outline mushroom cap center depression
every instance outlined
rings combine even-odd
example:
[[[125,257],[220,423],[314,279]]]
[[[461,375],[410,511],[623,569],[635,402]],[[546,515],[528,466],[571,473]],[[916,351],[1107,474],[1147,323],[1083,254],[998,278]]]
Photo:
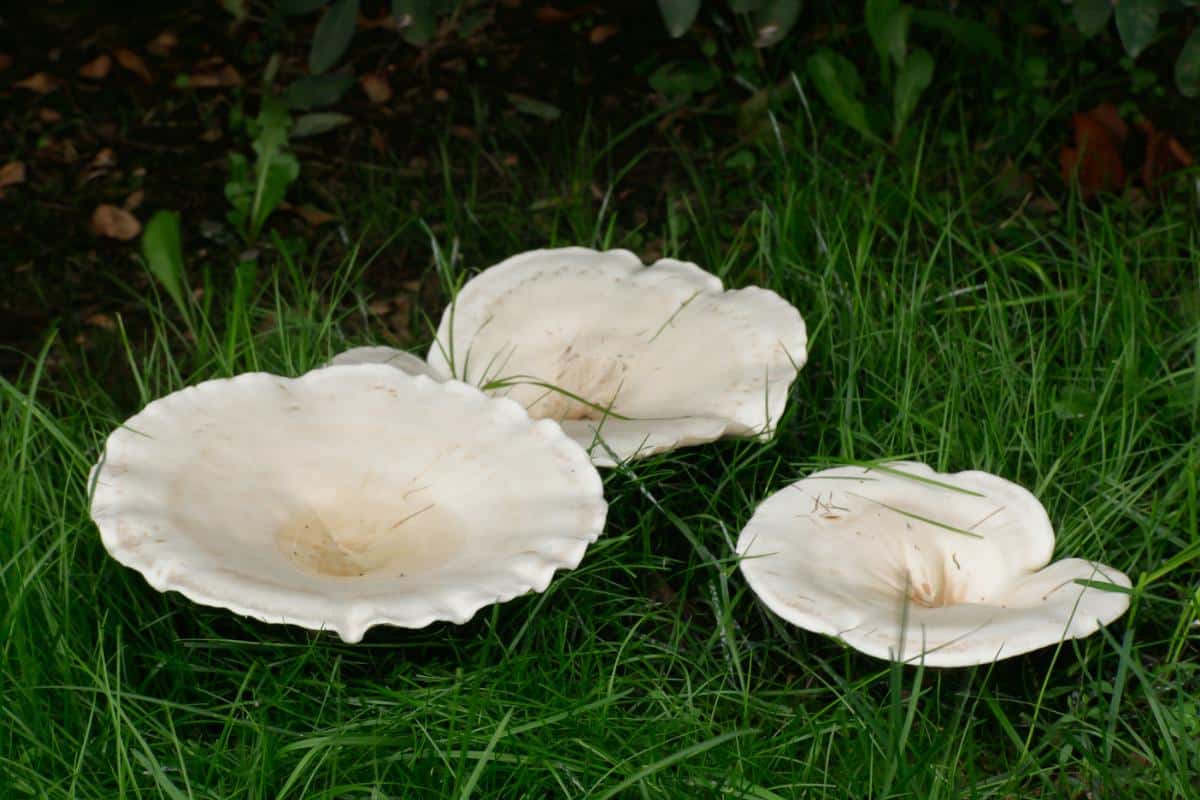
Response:
[[[308,575],[343,577],[391,577],[439,567],[462,553],[464,532],[473,526],[459,499],[445,497],[445,476],[398,466],[395,458],[376,469],[347,453],[315,452],[307,448],[284,455],[249,460],[241,449],[221,449],[201,454],[169,484],[166,506],[169,519],[176,529],[195,532],[190,538],[220,561],[234,554],[244,568],[297,570]]]
[[[987,540],[947,530],[913,517],[906,517],[904,512],[875,503],[845,503],[838,493],[814,497],[812,513],[803,515],[818,527],[826,527],[828,537],[855,540],[849,550],[865,561],[861,567],[887,593],[922,607],[937,608],[965,603],[989,604],[1006,585],[1004,561]],[[847,568],[852,571],[858,567],[848,563]]]
[[[579,333],[562,349],[543,351],[539,360],[546,367],[530,370],[528,375],[513,378],[514,386],[508,396],[525,406],[532,417],[538,419],[567,420],[601,420],[610,412],[621,413],[621,396],[632,389],[626,383],[632,361],[648,346],[647,342],[635,336],[610,332]]]
[[[306,573],[338,577],[397,577],[441,566],[462,549],[461,523],[430,497],[430,492],[413,491],[407,496],[349,491],[339,492],[314,504],[303,504],[286,517],[275,534],[275,546],[296,566]]]

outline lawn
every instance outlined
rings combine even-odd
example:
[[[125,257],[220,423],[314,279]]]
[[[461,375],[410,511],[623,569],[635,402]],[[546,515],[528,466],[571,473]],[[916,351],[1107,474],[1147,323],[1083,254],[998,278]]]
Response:
[[[640,133],[591,128],[527,164],[528,185],[488,191],[489,165],[467,158],[409,214],[392,164],[365,165],[360,196],[347,203],[350,246],[334,269],[319,253],[291,256],[269,244],[257,272],[193,268],[195,331],[188,331],[168,296],[144,281],[127,287],[139,312],[89,348],[69,347],[51,332],[0,392],[0,796],[222,798],[524,797],[835,798],[1197,797],[1200,751],[1200,229],[1188,203],[1137,208],[1060,191],[1057,209],[997,200],[996,180],[964,140],[948,141],[933,123],[954,115],[953,100],[931,101],[903,150],[865,148],[814,104],[792,103],[780,119],[789,145],[758,145],[755,166],[721,164],[692,148],[628,148]],[[256,369],[297,376],[349,345],[398,342],[373,309],[370,282],[399,248],[420,262],[426,305],[401,345],[423,348],[454,284],[521,248],[577,244],[694,260],[734,287],[765,285],[799,307],[809,328],[809,358],[772,442],[724,441],[629,463],[603,473],[610,508],[606,530],[576,570],[558,576],[547,591],[483,609],[467,625],[372,629],[360,645],[294,627],[265,624],[157,591],[106,555],[88,515],[88,475],[108,433],[148,401],[188,384]],[[796,479],[829,465],[899,459],[921,460],[942,471],[987,470],[1024,485],[1043,502],[1057,530],[1056,554],[1097,560],[1126,572],[1135,583],[1129,613],[1092,637],[984,666],[948,670],[888,664],[782,622],[757,602],[738,570],[732,544],[759,501]],[[651,213],[614,200],[626,175],[645,159],[668,164],[680,181]],[[390,232],[379,246],[353,247],[384,225]]]

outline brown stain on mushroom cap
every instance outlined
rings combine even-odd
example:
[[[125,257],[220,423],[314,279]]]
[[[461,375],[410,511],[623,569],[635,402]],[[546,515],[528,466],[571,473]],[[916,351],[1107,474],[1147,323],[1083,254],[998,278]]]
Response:
[[[621,354],[610,354],[613,337],[600,335],[578,337],[562,354],[554,368],[554,376],[544,394],[526,407],[530,415],[537,419],[570,420],[599,420],[605,416],[605,410],[615,402],[626,374],[627,366]],[[579,337],[590,341],[579,342]]]
[[[361,504],[349,503],[334,509],[305,509],[290,515],[275,534],[275,546],[293,564],[305,573],[333,577],[398,577],[435,568],[447,562],[461,549],[462,539],[458,526],[451,517],[431,504],[404,509],[396,514],[396,503],[389,503],[391,513],[383,515],[374,510],[379,504],[370,504],[365,501]],[[359,508],[373,508],[370,517],[358,513]]]

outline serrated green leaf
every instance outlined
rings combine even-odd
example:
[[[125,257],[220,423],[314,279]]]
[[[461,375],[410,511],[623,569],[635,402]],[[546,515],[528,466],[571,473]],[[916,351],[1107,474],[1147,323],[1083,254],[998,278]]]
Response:
[[[1175,67],[1175,74],[1176,84],[1181,94],[1190,98],[1200,95],[1200,28],[1196,28],[1191,34],[1185,43],[1178,56]]]
[[[320,74],[330,69],[339,61],[346,51],[355,31],[358,9],[358,0],[334,0],[333,4],[323,15],[314,33],[309,55],[309,71],[314,74]]]
[[[1107,25],[1113,9],[1112,0],[1074,0],[1073,7],[1073,14],[1077,27],[1082,35],[1089,38],[1097,34]]]
[[[284,92],[283,99],[289,109],[296,110],[304,110],[331,105],[339,100],[354,83],[353,76],[337,73],[307,76],[292,83]]]
[[[1155,36],[1163,4],[1162,0],[1119,0],[1114,9],[1117,29],[1126,51],[1135,60]]]
[[[898,135],[915,109],[921,95],[931,82],[933,74],[934,62],[929,53],[923,49],[918,48],[913,50],[898,73],[893,90],[893,137]]]
[[[433,37],[436,30],[436,17],[432,0],[392,0],[392,15],[397,24],[403,27],[403,35],[406,41],[413,45],[421,46],[428,43]]]
[[[755,17],[755,28],[756,34],[754,45],[761,48],[771,46],[784,39],[795,23],[798,18],[802,5],[800,0],[768,0]]]
[[[684,35],[691,26],[700,9],[700,0],[658,0],[658,6],[665,25],[672,38],[678,38]]]
[[[255,198],[256,204],[251,239],[256,238],[268,218],[283,200],[289,186],[298,178],[300,167],[296,158],[291,153],[279,153],[268,166]]]
[[[255,120],[254,140],[252,146],[261,161],[269,161],[277,151],[286,146],[291,119],[286,106],[281,97],[266,94],[263,98],[259,113]]]
[[[859,98],[862,82],[853,63],[841,56],[828,50],[820,50],[808,58],[806,63],[808,75],[823,98],[839,120],[853,128],[865,137],[874,140],[878,138],[869,124],[865,107]]]
[[[350,122],[352,118],[344,114],[332,112],[315,112],[302,115],[298,118],[291,130],[291,138],[300,138],[322,134]]]
[[[328,0],[278,0],[277,8],[281,14],[288,16],[295,16],[311,13],[321,8],[327,4]]]
[[[170,211],[160,210],[154,214],[146,225],[142,237],[142,252],[150,271],[161,284],[178,307],[184,311],[184,289],[186,285],[181,239],[181,227],[179,214]]]

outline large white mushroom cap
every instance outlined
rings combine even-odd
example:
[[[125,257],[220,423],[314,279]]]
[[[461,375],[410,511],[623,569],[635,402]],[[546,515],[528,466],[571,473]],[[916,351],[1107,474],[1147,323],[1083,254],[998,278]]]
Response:
[[[435,370],[520,402],[534,417],[558,421],[572,438],[589,448],[594,462],[602,466],[687,445],[708,442],[727,435],[771,437],[785,407],[789,387],[806,359],[806,328],[798,311],[773,292],[756,287],[724,292],[721,280],[693,264],[664,258],[647,268],[631,251],[570,248],[531,251],[508,259],[469,280],[444,314],[427,360]]]
[[[1128,593],[1094,586],[1101,583],[1129,588],[1129,578],[1111,567],[1071,557],[1048,565],[1054,546],[1054,531],[1043,507],[1026,489],[991,474],[975,471],[943,475],[920,463],[896,462],[871,469],[845,466],[819,471],[771,496],[759,506],[737,540],[740,567],[753,591],[774,613],[805,629],[838,637],[848,645],[872,656],[948,667],[987,663],[1090,634],[1124,613],[1130,603]]]
[[[116,560],[141,572],[156,590],[178,590],[196,602],[222,607],[263,620],[333,630],[352,643],[376,623],[418,628],[440,619],[463,623],[483,606],[547,587],[555,570],[574,568],[602,529],[607,511],[599,476],[584,451],[553,423],[535,421],[515,402],[490,398],[475,388],[456,381],[438,382],[380,365],[334,366],[293,379],[258,372],[205,382],[153,402],[111,434],[95,470],[91,513],[107,550]]]
[[[444,380],[448,376],[442,375],[421,358],[406,351],[386,346],[361,346],[346,350],[333,357],[325,366],[340,366],[362,364],[385,364],[401,370],[410,375],[424,375],[438,381]]]

